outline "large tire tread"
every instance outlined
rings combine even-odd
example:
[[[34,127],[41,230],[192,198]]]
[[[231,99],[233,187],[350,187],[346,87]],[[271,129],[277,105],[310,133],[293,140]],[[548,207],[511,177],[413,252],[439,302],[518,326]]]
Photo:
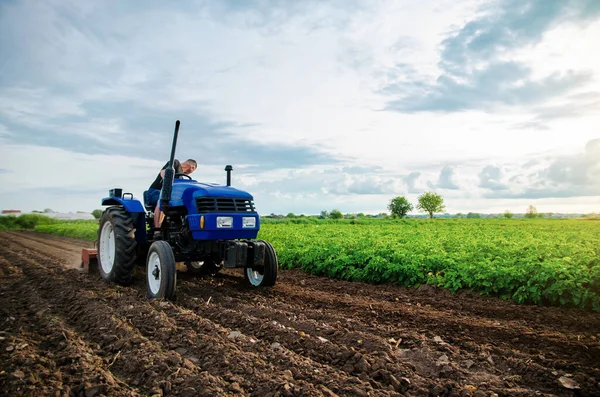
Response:
[[[275,249],[273,247],[269,242],[262,240],[257,241],[265,244],[265,264],[262,275],[263,277],[260,283],[259,287],[271,287],[275,285],[277,279],[278,269],[278,261]],[[252,286],[258,286],[253,284],[248,277],[247,270],[249,268],[244,268],[244,276],[246,283]]]
[[[271,244],[267,241],[261,240],[266,246],[265,258],[271,265],[265,265],[262,286],[270,287],[275,285],[277,279],[278,269],[278,261],[275,250]]]
[[[112,271],[105,279],[125,286],[131,282],[133,272],[137,257],[136,249],[137,243],[135,236],[136,229],[131,215],[122,207],[114,206],[105,210],[101,218],[98,234],[98,241],[100,241],[100,236],[102,228],[106,221],[112,221],[115,237],[115,257]]]

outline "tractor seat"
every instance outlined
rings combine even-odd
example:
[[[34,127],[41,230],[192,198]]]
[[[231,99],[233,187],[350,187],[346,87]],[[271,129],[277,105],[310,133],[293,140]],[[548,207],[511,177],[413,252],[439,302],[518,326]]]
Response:
[[[146,201],[147,197],[147,191],[144,191],[143,193],[144,203],[144,207],[147,212],[152,212],[153,214],[155,207],[155,205],[148,205]]]

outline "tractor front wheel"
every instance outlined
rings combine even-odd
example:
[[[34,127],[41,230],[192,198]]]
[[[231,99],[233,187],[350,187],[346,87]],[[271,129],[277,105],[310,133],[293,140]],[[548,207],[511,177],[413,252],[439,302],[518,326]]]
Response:
[[[109,282],[115,282],[121,284],[128,284],[131,280],[136,257],[136,248],[135,229],[132,217],[123,207],[110,207],[104,211],[99,224],[98,239],[98,256],[99,264],[98,269],[103,279]]]
[[[251,267],[249,266],[244,269],[244,277],[247,283],[256,287],[262,286],[269,287],[274,285],[277,279],[278,267],[278,261],[275,250],[271,244],[262,240],[260,241],[265,244],[265,255],[264,266]]]
[[[153,299],[163,299],[172,300],[175,298],[176,286],[176,261],[171,246],[165,241],[160,240],[153,242],[149,249],[146,264],[146,275],[148,291],[148,296]]]

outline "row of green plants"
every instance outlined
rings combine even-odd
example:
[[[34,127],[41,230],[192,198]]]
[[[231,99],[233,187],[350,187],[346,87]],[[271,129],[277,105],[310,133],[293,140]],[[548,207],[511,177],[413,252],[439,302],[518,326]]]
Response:
[[[468,289],[522,303],[569,306],[600,311],[600,223],[578,220],[541,220],[463,219],[426,221],[409,219],[402,221],[361,225],[345,223],[335,224],[303,225],[276,224],[263,226],[259,237],[271,242],[276,248],[281,265],[285,268],[299,267],[312,274],[353,281],[376,283],[390,282],[408,286],[427,284],[443,287],[454,291]]]
[[[321,220],[309,219],[304,222],[290,219],[264,222],[258,237],[269,241],[276,247],[281,268],[300,268],[312,274],[345,280],[375,283],[394,283],[410,287],[427,284],[443,287],[453,291],[468,289],[518,302],[575,307],[600,311],[600,223],[582,220],[504,219],[458,219],[438,220],[412,219]],[[19,224],[40,232],[91,240],[97,239],[98,221],[59,221],[43,217],[22,220]]]
[[[80,220],[78,221],[62,221],[58,224],[46,225],[38,225],[33,229],[38,232],[67,237],[77,238],[92,241],[97,239],[98,233],[98,220]]]
[[[42,214],[25,214],[17,216],[12,215],[4,216],[0,216],[0,231],[15,230],[33,230],[44,233],[89,240],[95,240],[97,236],[98,226],[98,220],[58,220]]]

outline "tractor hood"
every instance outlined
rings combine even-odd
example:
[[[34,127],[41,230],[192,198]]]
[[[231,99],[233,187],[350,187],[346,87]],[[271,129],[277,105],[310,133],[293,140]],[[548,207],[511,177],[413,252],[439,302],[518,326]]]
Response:
[[[182,179],[175,179],[173,184],[170,205],[173,206],[183,206],[185,202],[192,202],[199,197],[219,197],[236,198],[249,200],[253,200],[253,196],[246,192],[232,187],[215,184],[205,183],[198,182],[194,180]]]

